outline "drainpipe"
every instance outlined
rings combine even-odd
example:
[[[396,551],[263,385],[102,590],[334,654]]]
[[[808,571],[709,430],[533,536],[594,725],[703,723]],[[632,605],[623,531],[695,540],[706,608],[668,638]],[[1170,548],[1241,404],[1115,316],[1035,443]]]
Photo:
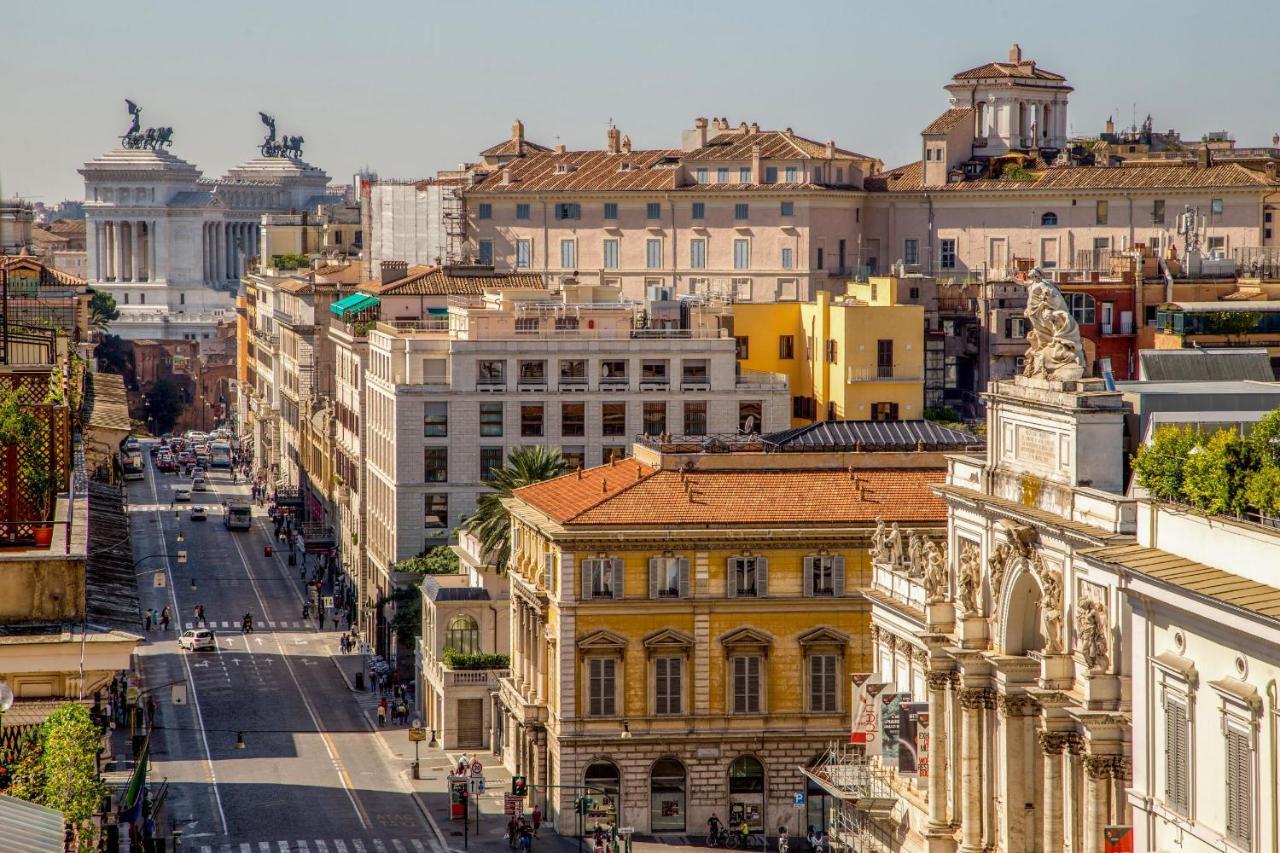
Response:
[[[934,216],[933,202],[931,194],[926,193],[925,197],[928,207],[927,224],[929,260],[929,275],[933,277],[935,273]]]
[[[1276,679],[1271,679],[1266,686],[1269,708],[1268,721],[1270,736],[1270,780],[1272,793],[1270,798],[1271,806],[1271,848],[1274,853],[1280,853],[1280,782],[1277,778],[1277,751],[1276,747],[1277,727],[1277,683]]]

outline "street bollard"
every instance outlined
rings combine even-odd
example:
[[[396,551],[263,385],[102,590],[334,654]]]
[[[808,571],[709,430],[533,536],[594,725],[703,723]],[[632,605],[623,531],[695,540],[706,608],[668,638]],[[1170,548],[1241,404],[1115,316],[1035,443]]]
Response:
[[[411,763],[412,769],[412,775],[413,779],[417,780],[421,780],[420,771],[420,762],[416,760]]]

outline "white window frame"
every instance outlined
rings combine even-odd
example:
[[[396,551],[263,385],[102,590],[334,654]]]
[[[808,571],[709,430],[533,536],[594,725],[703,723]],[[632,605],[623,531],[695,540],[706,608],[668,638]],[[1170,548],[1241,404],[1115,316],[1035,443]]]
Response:
[[[616,655],[591,655],[584,660],[584,677],[586,682],[584,692],[587,716],[594,718],[618,717],[620,671],[622,670],[622,660]],[[599,683],[600,691],[595,690]]]
[[[692,238],[690,241],[690,269],[706,269],[706,254],[707,242],[706,238]]]
[[[646,240],[645,251],[645,255],[646,269],[653,270],[661,270],[663,267],[663,241],[659,238],[650,238]]]
[[[727,598],[768,598],[768,560],[765,556],[732,556],[727,559],[725,580]],[[753,582],[751,586],[744,589],[738,582],[739,571],[745,573],[748,569],[749,565]]]
[[[620,241],[616,238],[609,238],[602,241],[602,268],[611,270],[619,268],[620,246]]]
[[[561,239],[560,244],[560,253],[561,269],[570,270],[576,269],[577,265],[576,239]],[[566,249],[568,252],[568,257],[569,263],[565,264],[566,258]]]
[[[583,601],[600,600],[614,600],[623,598],[623,560],[619,558],[587,558],[579,561],[581,586],[581,597]]]
[[[649,558],[649,587],[651,599],[687,599],[690,595],[690,560],[684,557],[659,555]],[[675,588],[669,585],[670,573],[675,571]]]
[[[732,261],[734,270],[747,270],[751,269],[751,242],[749,238],[734,238],[732,250],[733,254]],[[739,252],[740,248],[744,254],[740,259]]]
[[[531,239],[525,238],[521,238],[516,241],[516,261],[515,265],[517,269],[525,269],[531,267],[532,263],[533,245]]]
[[[845,562],[842,556],[836,555],[814,554],[803,558],[803,588],[805,597],[840,597],[844,595],[845,585]],[[829,586],[824,589],[818,586],[819,574],[826,575],[829,579]]]

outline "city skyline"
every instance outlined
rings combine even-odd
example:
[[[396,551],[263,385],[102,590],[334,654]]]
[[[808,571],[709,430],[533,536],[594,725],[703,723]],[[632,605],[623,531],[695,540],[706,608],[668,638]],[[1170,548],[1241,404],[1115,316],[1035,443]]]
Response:
[[[534,10],[495,3],[481,25],[459,7],[386,4],[377,11],[390,25],[345,34],[334,16],[344,7],[320,2],[307,20],[284,8],[259,9],[240,2],[223,3],[224,19],[195,22],[191,10],[140,1],[100,8],[85,4],[64,38],[77,49],[38,74],[11,55],[0,59],[3,77],[58,88],[62,98],[26,109],[47,132],[37,158],[27,135],[0,138],[0,193],[51,203],[84,196],[75,168],[113,147],[128,123],[126,97],[143,106],[145,121],[175,127],[173,153],[214,177],[254,155],[262,136],[258,110],[274,114],[284,132],[306,136],[305,157],[340,183],[365,166],[384,177],[426,177],[506,137],[512,119],[523,119],[529,139],[576,149],[601,148],[610,119],[640,148],[679,147],[679,134],[699,114],[783,127],[879,158],[890,168],[919,158],[919,130],[946,105],[943,85],[960,69],[1003,58],[1011,42],[1021,43],[1025,56],[1067,77],[1074,87],[1069,130],[1077,135],[1097,134],[1110,114],[1121,127],[1152,114],[1156,129],[1176,128],[1190,140],[1224,128],[1243,146],[1267,144],[1280,125],[1272,122],[1280,97],[1267,90],[1228,104],[1222,88],[1264,72],[1250,46],[1264,47],[1260,31],[1214,35],[1173,27],[1160,42],[1176,63],[1152,62],[1148,53],[1098,43],[1099,18],[1081,13],[1064,20],[1059,12],[1018,10],[1017,21],[1005,20],[1012,7],[987,2],[981,15],[914,34],[914,44],[875,36],[900,26],[890,10],[859,10],[819,3],[807,21],[783,25],[765,43],[777,62],[753,60],[726,74],[758,35],[761,4],[680,9],[680,27],[662,13],[629,19],[620,38],[618,16],[602,9],[584,13],[567,3]],[[1122,9],[1106,8],[1106,33],[1139,32],[1148,10],[1169,18],[1170,6],[1141,3]],[[54,33],[61,24],[47,9],[17,9],[18,29]],[[1212,55],[1211,71],[1185,75],[1186,56]],[[171,37],[199,24],[205,45]],[[136,42],[139,61],[122,62],[119,47]],[[938,21],[945,7],[929,3],[921,19]],[[606,68],[617,65],[617,74],[580,74],[583,66]],[[687,75],[711,84],[694,88],[681,82]],[[549,49],[522,53],[529,42]]]

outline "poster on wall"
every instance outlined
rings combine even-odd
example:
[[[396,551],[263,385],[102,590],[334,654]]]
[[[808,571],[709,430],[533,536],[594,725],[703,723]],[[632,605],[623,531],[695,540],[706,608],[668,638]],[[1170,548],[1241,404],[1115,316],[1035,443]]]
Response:
[[[878,698],[889,685],[885,683],[868,681],[863,684],[860,705],[855,714],[854,721],[854,730],[851,742],[865,745],[864,755],[877,755],[880,732]]]
[[[927,709],[927,703],[923,703],[926,708],[917,714],[917,733],[916,737],[917,749],[917,776],[921,779],[927,779],[929,775],[929,759],[930,715]]]
[[[927,719],[928,707],[927,703],[906,703],[901,705],[899,713],[898,754],[897,768],[900,776],[913,778],[919,776],[920,762],[919,733],[919,720],[922,713]]]
[[[874,694],[869,693],[874,673],[856,673],[851,676],[852,690],[850,743],[859,744],[866,744],[868,740],[868,716],[873,722],[875,717]]]
[[[898,743],[901,718],[900,712],[904,699],[910,699],[909,694],[893,692],[880,694],[880,752],[883,764],[890,767],[896,767],[898,760]]]

